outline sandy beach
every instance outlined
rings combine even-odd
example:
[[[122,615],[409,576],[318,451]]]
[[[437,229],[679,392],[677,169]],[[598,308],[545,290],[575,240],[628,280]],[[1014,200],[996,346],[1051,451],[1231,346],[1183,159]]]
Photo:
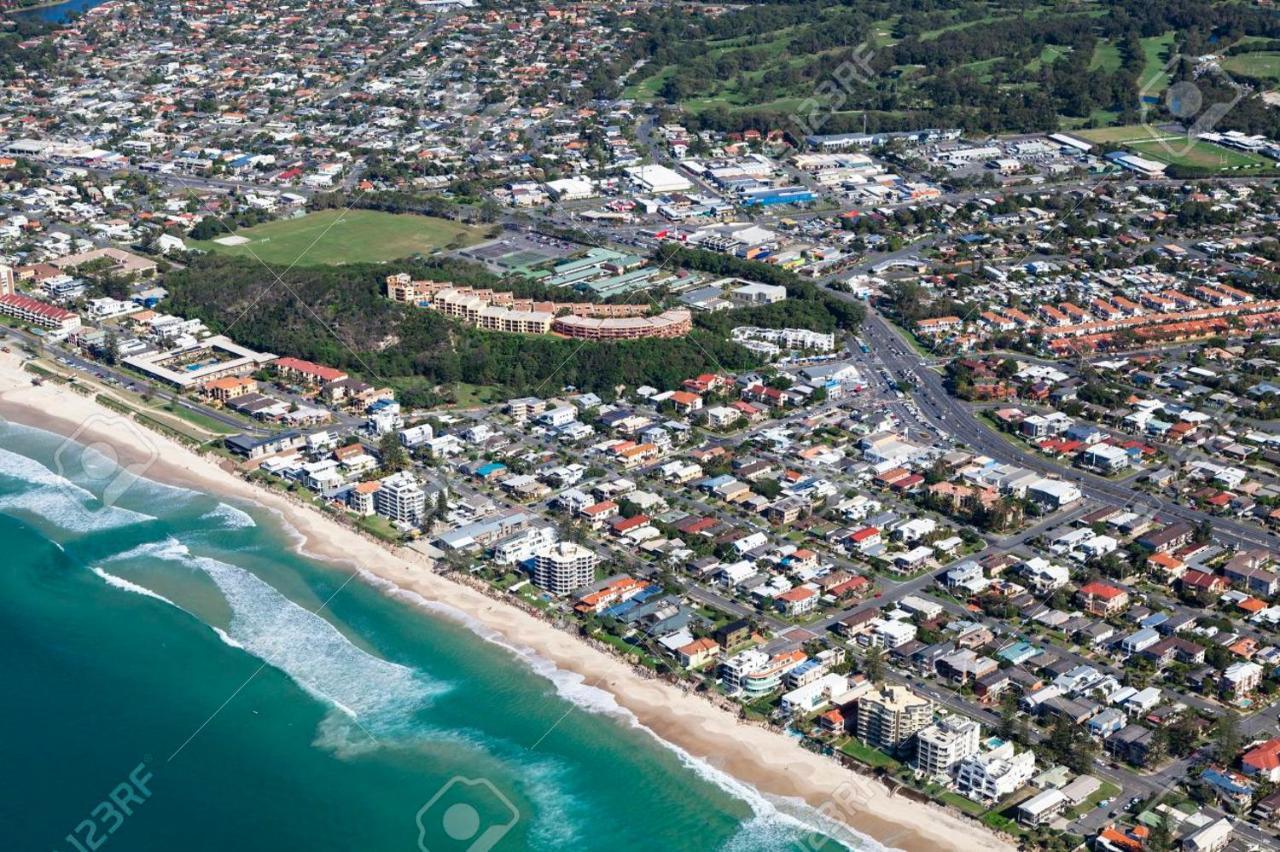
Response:
[[[215,495],[251,502],[275,512],[301,535],[304,553],[350,568],[355,567],[420,598],[451,607],[512,646],[527,648],[566,671],[582,676],[584,684],[607,691],[644,726],[684,751],[771,796],[796,797],[888,846],[915,852],[940,849],[1009,850],[1014,846],[957,813],[891,794],[887,786],[801,748],[782,734],[742,722],[703,699],[662,681],[642,677],[630,665],[517,608],[434,572],[427,558],[410,549],[385,547],[278,493],[251,484],[216,462],[156,433],[144,431],[149,446],[140,448],[134,438],[143,427],[119,428],[120,416],[86,397],[50,382],[34,387],[17,354],[0,354],[0,415],[10,421],[112,446],[123,462],[148,465],[141,475]]]

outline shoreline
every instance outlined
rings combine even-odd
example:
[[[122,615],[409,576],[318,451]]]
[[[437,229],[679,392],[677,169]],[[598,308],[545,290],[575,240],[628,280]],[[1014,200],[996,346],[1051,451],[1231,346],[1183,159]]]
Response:
[[[535,664],[540,660],[579,681],[569,688],[594,688],[610,695],[618,710],[687,760],[697,761],[767,796],[800,801],[884,845],[912,852],[932,852],[937,849],[1010,850],[1015,847],[982,826],[943,807],[894,794],[882,782],[805,749],[783,734],[742,720],[709,699],[683,690],[660,678],[643,676],[633,665],[507,601],[435,572],[430,558],[406,547],[382,544],[288,496],[246,481],[230,467],[137,424],[132,429],[146,436],[150,449],[129,446],[129,430],[108,428],[122,417],[85,396],[51,383],[34,386],[17,353],[0,356],[0,414],[13,422],[112,447],[122,462],[149,465],[140,475],[224,498],[249,502],[278,516],[302,555],[362,574],[360,579],[392,598],[401,599],[432,616],[449,618],[519,657],[549,679],[563,696],[562,681]]]

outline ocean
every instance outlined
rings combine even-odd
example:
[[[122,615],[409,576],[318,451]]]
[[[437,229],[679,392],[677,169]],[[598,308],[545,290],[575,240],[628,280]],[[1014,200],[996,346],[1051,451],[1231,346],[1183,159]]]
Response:
[[[301,556],[296,536],[271,513],[143,479],[127,481],[110,460],[48,432],[9,425],[0,432],[0,652],[7,688],[0,706],[0,760],[9,779],[0,807],[3,849],[60,852],[95,850],[361,850],[752,850],[845,848],[813,831],[822,819],[806,805],[768,798],[656,738],[600,691],[533,655],[504,647],[422,601],[390,593],[343,568]]]

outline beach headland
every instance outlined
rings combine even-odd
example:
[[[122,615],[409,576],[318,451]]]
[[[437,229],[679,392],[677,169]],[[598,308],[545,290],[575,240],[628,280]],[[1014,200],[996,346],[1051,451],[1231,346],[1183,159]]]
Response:
[[[933,852],[940,849],[1010,850],[1016,847],[978,824],[944,808],[893,794],[885,784],[802,748],[781,733],[744,722],[709,701],[662,680],[643,676],[625,661],[600,650],[513,605],[436,572],[429,558],[409,548],[385,546],[278,492],[253,484],[238,475],[232,463],[199,453],[165,436],[145,431],[146,446],[137,439],[141,427],[118,428],[122,416],[54,382],[34,386],[19,354],[0,354],[0,417],[112,449],[123,464],[145,477],[251,503],[275,513],[299,535],[299,547],[307,555],[356,571],[391,595],[415,601],[431,614],[454,618],[488,639],[580,679],[579,688],[594,688],[610,694],[618,710],[688,756],[771,797],[801,800],[835,822],[845,824],[887,846],[914,852]]]

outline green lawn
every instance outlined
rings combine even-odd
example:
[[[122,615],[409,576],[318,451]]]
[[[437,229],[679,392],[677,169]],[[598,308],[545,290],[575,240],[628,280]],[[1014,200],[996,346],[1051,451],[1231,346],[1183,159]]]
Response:
[[[950,791],[944,791],[938,795],[938,799],[944,803],[974,817],[980,817],[988,810],[985,806],[961,794]]]
[[[871,24],[871,35],[869,40],[872,46],[878,49],[891,46],[897,41],[893,36],[893,29],[900,17],[896,15],[890,18],[876,21]]]
[[[1141,43],[1145,59],[1144,67],[1139,76],[1139,88],[1144,97],[1159,96],[1169,85],[1169,75],[1163,70],[1172,57],[1170,53],[1174,40],[1175,33],[1171,30],[1160,36],[1142,38]]]
[[[866,745],[854,737],[841,746],[840,750],[859,761],[873,767],[883,767],[890,770],[896,770],[901,764],[892,757],[876,749]]]
[[[1196,139],[1184,152],[1186,141],[1180,138],[1175,141],[1165,144],[1156,141],[1133,143],[1127,146],[1139,155],[1170,164],[1225,171],[1263,169],[1271,167],[1271,161],[1258,155],[1226,148]]]
[[[1109,41],[1099,41],[1095,46],[1094,52],[1089,65],[1089,70],[1102,70],[1108,72],[1114,72],[1121,67],[1122,59],[1117,45]]]
[[[1118,123],[1121,113],[1114,111],[1095,109],[1087,118],[1067,117],[1062,117],[1062,129],[1071,130],[1083,127],[1104,127]]]
[[[653,74],[627,86],[623,91],[623,97],[646,102],[654,100],[666,81],[677,68],[673,65],[666,65]]]
[[[1280,52],[1257,52],[1238,55],[1227,58],[1222,64],[1222,68],[1229,74],[1236,74],[1271,80],[1280,80]]]
[[[1066,54],[1070,52],[1070,48],[1051,44],[1043,47],[1039,56],[1035,58],[1025,65],[1026,70],[1033,73],[1038,72],[1043,66],[1052,64]]]
[[[1119,144],[1132,142],[1151,141],[1154,135],[1153,129],[1141,124],[1078,130],[1074,133],[1090,142],[1102,144]]]
[[[496,386],[476,385],[464,383],[458,383],[453,386],[455,401],[450,407],[463,408],[471,408],[491,403],[501,399],[502,389]]]
[[[452,246],[459,247],[481,241],[488,230],[433,217],[362,210],[326,210],[291,219],[275,221],[237,231],[235,235],[247,238],[249,242],[238,245],[223,245],[213,241],[189,241],[190,247],[217,253],[254,256],[269,264],[309,266],[332,265],[360,262],[382,262]]]
[[[225,435],[242,431],[237,429],[200,412],[189,409],[184,406],[176,405],[171,408],[166,404],[159,406],[151,406],[154,410],[163,412],[182,419],[198,427],[213,433]],[[250,426],[250,423],[246,423],[246,427]]]
[[[968,21],[960,21],[936,29],[920,32],[920,41],[934,41],[947,33],[970,28],[984,26],[999,21],[1006,21],[1011,20],[1013,16],[1003,15],[993,15],[986,18]]]
[[[390,521],[383,517],[375,515],[359,517],[356,521],[356,526],[362,530],[376,537],[390,542],[397,543],[403,539],[403,535],[394,527]]]

